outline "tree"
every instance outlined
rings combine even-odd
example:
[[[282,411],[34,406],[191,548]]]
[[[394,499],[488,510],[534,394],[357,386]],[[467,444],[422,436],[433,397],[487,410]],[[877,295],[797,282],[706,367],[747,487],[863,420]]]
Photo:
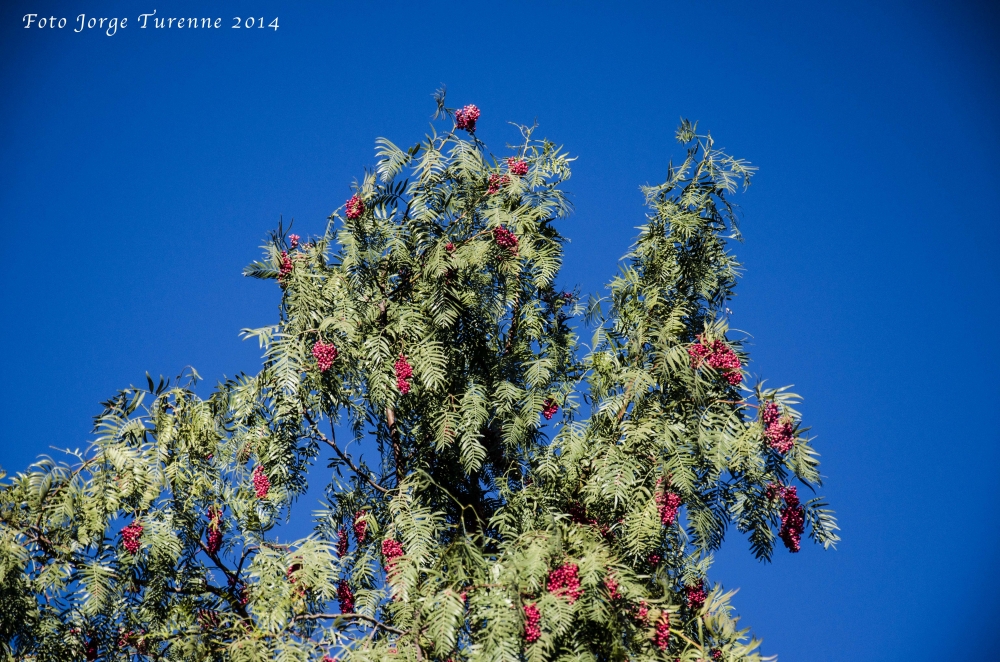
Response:
[[[196,394],[197,373],[123,389],[102,405],[92,446],[68,465],[46,458],[3,482],[0,503],[0,620],[6,652],[17,659],[373,660],[759,660],[758,641],[738,627],[728,592],[707,580],[708,567],[730,524],[747,536],[756,557],[769,560],[778,538],[794,553],[804,532],[827,548],[837,541],[835,520],[820,498],[801,503],[796,488],[819,486],[818,462],[789,391],[748,385],[747,353],[728,333],[725,310],[740,268],[726,246],[740,237],[730,195],[749,184],[754,168],[717,150],[711,137],[684,120],[676,136],[687,152],[661,185],[643,188],[650,213],[606,298],[582,298],[557,286],[564,239],[557,226],[572,211],[563,190],[572,158],[522,125],[522,142],[506,157],[495,157],[475,135],[478,108],[449,109],[441,92],[435,117],[447,127],[404,151],[386,139],[377,140],[377,162],[319,237],[305,241],[279,226],[245,274],[278,281],[282,294],[279,322],[247,333],[267,351],[261,372],[228,379],[203,398]],[[323,450],[335,472],[313,534],[293,544],[276,543],[275,530],[286,517]],[[372,460],[349,454],[335,430],[348,430]],[[583,316],[593,336],[586,351],[575,333]]]

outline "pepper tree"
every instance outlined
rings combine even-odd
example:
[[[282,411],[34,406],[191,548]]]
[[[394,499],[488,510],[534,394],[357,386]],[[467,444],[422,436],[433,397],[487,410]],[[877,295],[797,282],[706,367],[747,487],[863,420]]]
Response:
[[[321,236],[304,240],[278,227],[246,274],[276,281],[281,290],[280,320],[270,327],[245,331],[266,350],[261,372],[228,379],[204,398],[196,393],[197,373],[123,389],[102,405],[91,447],[68,464],[44,458],[24,472],[4,479],[0,499],[0,625],[5,653],[24,660],[435,660],[488,662],[562,660],[759,660],[759,642],[738,626],[728,592],[708,580],[709,565],[730,524],[748,537],[753,555],[769,560],[778,540],[795,553],[804,533],[827,548],[837,541],[835,520],[819,498],[800,503],[797,489],[820,485],[818,465],[790,391],[748,384],[747,351],[728,332],[725,311],[740,269],[727,245],[740,237],[730,195],[749,184],[754,168],[725,154],[686,120],[676,134],[686,153],[661,185],[643,188],[650,212],[606,297],[584,300],[557,285],[564,239],[560,229],[571,210],[563,189],[572,159],[551,141],[534,139],[534,127],[520,127],[521,142],[502,156],[493,155],[475,135],[481,111],[472,105],[450,110],[439,93],[436,130],[408,150],[379,138],[376,169],[365,176]],[[320,454],[328,454],[333,474],[311,536],[290,544],[278,543],[279,526],[313,477]],[[583,327],[593,334],[587,348],[577,338]]]

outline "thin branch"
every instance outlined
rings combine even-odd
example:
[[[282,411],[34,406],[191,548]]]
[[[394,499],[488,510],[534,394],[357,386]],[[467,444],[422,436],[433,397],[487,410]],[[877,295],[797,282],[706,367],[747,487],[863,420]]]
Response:
[[[388,632],[399,635],[405,634],[405,632],[384,623],[375,618],[359,613],[342,613],[338,614],[321,613],[317,614],[304,614],[293,617],[293,621],[308,620],[338,619],[361,620],[370,623],[373,627],[380,628]]]
[[[359,467],[357,467],[349,456],[341,450],[334,440],[326,437],[318,428],[315,422],[307,410],[303,410],[303,415],[307,421],[313,433],[323,442],[332,448],[336,453],[351,469],[354,473],[365,480],[370,485],[379,492],[383,494],[388,494],[388,490],[374,481],[367,472],[363,472]]]

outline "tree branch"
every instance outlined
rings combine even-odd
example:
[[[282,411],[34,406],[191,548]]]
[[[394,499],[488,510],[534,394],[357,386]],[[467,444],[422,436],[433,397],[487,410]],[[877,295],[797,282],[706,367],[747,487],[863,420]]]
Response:
[[[315,422],[307,410],[303,410],[303,415],[308,422],[313,433],[323,442],[331,447],[336,453],[351,469],[355,474],[362,478],[370,485],[379,492],[383,494],[388,494],[388,490],[374,481],[368,474],[355,465],[350,457],[339,448],[335,441],[325,436],[318,428]],[[331,421],[331,430],[333,429]]]
[[[399,635],[405,634],[405,632],[384,623],[375,618],[359,613],[344,613],[338,614],[320,613],[318,614],[304,614],[296,616],[292,619],[293,621],[308,620],[338,619],[356,620],[360,620],[368,622],[374,627],[379,628],[391,633]]]

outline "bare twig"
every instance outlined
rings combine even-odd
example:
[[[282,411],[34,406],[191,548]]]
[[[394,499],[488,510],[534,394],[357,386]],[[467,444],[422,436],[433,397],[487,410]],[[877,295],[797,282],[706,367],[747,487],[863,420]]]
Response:
[[[355,465],[351,458],[341,450],[334,440],[326,437],[318,428],[315,422],[308,411],[304,410],[303,415],[307,421],[314,435],[333,449],[336,453],[351,469],[355,474],[362,478],[375,489],[383,494],[388,494],[388,490],[374,481],[368,474]]]

